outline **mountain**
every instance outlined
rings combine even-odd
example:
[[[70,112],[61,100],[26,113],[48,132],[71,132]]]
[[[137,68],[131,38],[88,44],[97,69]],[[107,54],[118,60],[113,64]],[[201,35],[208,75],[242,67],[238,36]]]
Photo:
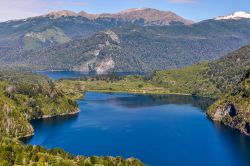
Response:
[[[168,11],[162,11],[154,9],[148,8],[131,8],[133,9],[129,9],[113,14],[108,13],[98,14],[90,14],[86,12],[82,11],[78,13],[73,12],[64,10],[65,11],[52,12],[44,16],[47,16],[51,18],[70,17],[84,17],[89,19],[90,20],[102,21],[113,22],[111,21],[120,22],[128,22],[132,23],[139,22],[146,25],[157,25],[162,26],[169,25],[172,23],[182,23],[188,25],[194,23],[193,21],[185,19],[172,12]]]
[[[210,97],[216,99],[215,103],[208,108],[207,115],[211,119],[238,130],[243,133],[250,136],[250,62],[250,44],[225,56],[216,61],[210,62],[202,63],[179,69],[156,72],[147,80],[156,86],[164,88],[172,93],[180,93],[197,95]]]
[[[209,62],[204,62],[178,69],[172,69],[168,70],[156,71],[151,74],[143,76],[141,75],[132,75],[123,77],[112,74],[110,75],[98,75],[95,77],[85,77],[81,79],[64,80],[60,80],[59,83],[74,87],[84,86],[86,90],[101,92],[118,92],[152,94],[174,94],[191,95],[195,98],[199,98],[199,96],[206,97],[215,101],[215,102],[208,110],[207,114],[212,120],[221,122],[222,123],[238,130],[245,134],[250,135],[250,54],[250,45],[247,45],[216,60]]]
[[[61,83],[69,84],[74,87],[74,84],[79,84],[83,86],[88,90],[92,91],[109,92],[122,92],[137,93],[160,94],[179,94],[192,95],[195,99],[200,96],[214,99],[214,104],[209,107],[207,113],[208,117],[215,121],[219,122],[238,130],[243,133],[250,136],[250,59],[250,44],[228,54],[217,60],[210,62],[204,62],[179,69],[174,69],[159,71],[157,71],[150,75],[142,76],[137,75],[122,77],[110,75],[111,76],[97,76],[94,78],[84,78],[80,82],[78,78],[76,81],[62,80]]]
[[[11,66],[28,67],[34,70],[56,70],[93,71],[98,73],[102,73],[115,71],[132,72],[130,71],[148,72],[156,70],[163,70],[171,68],[177,68],[190,65],[202,61],[207,60],[218,59],[227,53],[237,49],[242,46],[250,43],[250,19],[245,19],[241,20],[229,20],[225,21],[217,20],[208,20],[190,25],[153,26],[126,25],[99,32],[86,39],[80,39],[71,41],[62,45],[50,46],[45,48],[34,50],[21,52],[3,56],[0,58],[1,66]]]
[[[216,20],[222,20],[235,19],[239,19],[250,18],[250,14],[246,12],[235,12],[231,14],[230,15],[217,17]]]
[[[210,62],[205,62],[186,67],[179,69],[174,69],[163,71],[157,71],[151,76],[149,80],[156,86],[165,88],[172,93],[193,94],[193,95],[204,96],[212,98],[217,98],[228,92],[232,88],[239,84],[250,69],[250,44],[228,54],[217,60]]]
[[[215,64],[211,65],[212,71],[217,71],[209,74],[217,79],[213,81],[217,83],[217,87],[219,87],[222,89],[226,89],[225,94],[223,95],[209,108],[207,113],[209,117],[215,121],[218,121],[226,125],[236,129],[245,134],[250,135],[250,76],[249,78],[250,72],[250,46],[246,46],[232,53],[220,60],[220,61],[217,65]]]
[[[14,52],[22,49],[26,50],[49,46],[49,45],[66,43],[67,42],[76,39],[85,38],[90,36],[99,31],[104,30],[111,28],[129,24],[135,24],[144,26],[153,25],[159,25],[161,26],[180,23],[183,24],[191,24],[192,22],[181,17],[171,12],[160,11],[155,9],[144,8],[142,9],[131,9],[114,14],[89,14],[83,11],[78,13],[73,12],[64,10],[62,11],[53,12],[40,16],[25,19],[8,21],[0,23],[0,55],[10,51]]]

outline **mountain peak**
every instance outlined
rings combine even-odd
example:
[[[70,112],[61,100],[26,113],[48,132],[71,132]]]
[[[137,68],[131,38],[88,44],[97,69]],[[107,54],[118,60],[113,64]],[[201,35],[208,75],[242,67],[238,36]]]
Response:
[[[72,11],[66,10],[63,10],[59,11],[53,11],[45,15],[48,16],[53,16],[54,18],[65,17],[73,16],[77,16],[78,14]]]
[[[101,15],[99,17],[108,17],[112,16],[112,17],[124,20],[132,21],[132,22],[143,19],[145,22],[146,23],[150,25],[168,25],[172,22],[181,22],[184,24],[191,24],[194,22],[183,18],[172,12],[168,11],[161,11],[156,9],[148,8],[130,8],[132,9],[127,9],[115,14]]]
[[[129,8],[131,9],[127,9],[120,12],[118,13],[125,13],[138,12],[150,10],[155,10],[157,9],[145,8]]]
[[[124,10],[120,12],[112,14],[110,13],[94,14],[90,14],[84,11],[82,11],[78,13],[76,13],[72,11],[65,10],[52,12],[48,14],[44,15],[50,17],[54,19],[62,17],[76,17],[78,16],[87,18],[91,20],[100,19],[115,19],[124,21],[133,22],[141,20],[144,20],[145,24],[152,25],[168,25],[172,22],[180,22],[184,24],[191,24],[194,22],[193,21],[185,19],[172,12],[166,11],[161,11],[156,9],[148,8],[133,8],[125,10]]]
[[[250,18],[250,13],[249,13],[242,11],[237,11],[239,12],[235,12],[231,14],[230,15],[217,17],[216,20],[222,20],[235,19]]]

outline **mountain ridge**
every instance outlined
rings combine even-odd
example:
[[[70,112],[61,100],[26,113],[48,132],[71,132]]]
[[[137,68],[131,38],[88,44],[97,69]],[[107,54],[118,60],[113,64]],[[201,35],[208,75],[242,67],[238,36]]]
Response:
[[[30,67],[34,70],[68,70],[90,72],[88,71],[102,73],[115,71],[120,72],[134,72],[138,71],[151,72],[155,70],[163,70],[171,68],[178,68],[206,60],[211,60],[219,58],[225,54],[235,50],[250,43],[249,33],[250,20],[235,20],[224,22],[213,20],[208,20],[188,26],[182,25],[160,27],[162,26],[139,26],[135,25],[119,27],[99,32],[86,39],[80,39],[71,41],[61,45],[52,46],[35,50],[16,53],[8,56],[2,56],[0,59],[4,64],[15,65]]]
[[[218,20],[222,20],[237,19],[241,19],[246,18],[250,19],[250,13],[249,13],[242,11],[237,11],[239,12],[235,12],[231,14],[224,16],[220,16],[214,19]]]
[[[83,17],[87,18],[91,20],[102,19],[119,19],[125,21],[132,22],[143,19],[145,20],[145,24],[152,25],[159,25],[163,26],[164,25],[168,25],[172,22],[181,22],[184,24],[189,25],[194,23],[194,21],[189,20],[185,19],[180,16],[179,16],[173,12],[167,11],[161,11],[156,9],[148,8],[132,8],[124,10],[116,13],[109,13],[91,14],[84,11],[76,12],[66,10],[51,12],[47,14],[43,15],[44,17],[48,16],[52,18],[69,17]]]
[[[142,9],[131,9],[127,10],[114,14],[90,14],[83,11],[78,13],[71,11],[66,10],[58,11],[53,12],[39,16],[22,19],[3,22],[0,22],[0,57],[2,50],[5,55],[6,51],[17,50],[17,51],[21,49],[28,50],[40,48],[49,46],[55,44],[62,44],[72,40],[89,37],[95,33],[101,31],[121,26],[131,25],[150,26],[166,26],[174,24],[190,24],[191,22],[171,12],[160,11],[155,9],[144,8]]]

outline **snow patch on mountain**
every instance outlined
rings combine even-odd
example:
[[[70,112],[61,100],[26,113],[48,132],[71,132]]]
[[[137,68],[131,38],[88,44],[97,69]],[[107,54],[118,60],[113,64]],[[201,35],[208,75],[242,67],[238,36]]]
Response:
[[[221,16],[216,18],[216,20],[222,20],[235,19],[250,18],[250,13],[239,11],[241,12],[236,12],[231,14],[227,16]]]

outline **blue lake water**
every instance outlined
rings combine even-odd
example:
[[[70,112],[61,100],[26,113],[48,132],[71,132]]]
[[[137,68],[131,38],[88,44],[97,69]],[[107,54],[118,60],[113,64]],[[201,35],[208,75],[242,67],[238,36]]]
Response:
[[[58,147],[76,155],[81,155],[122,156],[127,158],[132,156],[138,158],[143,162],[152,166],[202,166],[246,166],[250,165],[250,139],[236,131],[226,127],[214,123],[207,118],[204,111],[211,102],[210,100],[206,99],[189,96],[165,95],[158,95],[154,96],[148,95],[137,95],[121,93],[116,94],[104,93],[87,92],[85,98],[78,101],[81,112],[77,115],[51,118],[52,119],[37,120],[32,122],[35,129],[35,136],[25,141],[27,143],[37,145],[41,145],[50,148]]]
[[[93,73],[84,72],[68,71],[37,71],[34,73],[36,73],[47,76],[55,80],[57,80],[67,78],[80,78],[86,76],[94,76],[97,74]],[[142,75],[146,73],[138,72],[114,72],[116,73],[112,73],[119,76],[124,76],[133,74]]]

